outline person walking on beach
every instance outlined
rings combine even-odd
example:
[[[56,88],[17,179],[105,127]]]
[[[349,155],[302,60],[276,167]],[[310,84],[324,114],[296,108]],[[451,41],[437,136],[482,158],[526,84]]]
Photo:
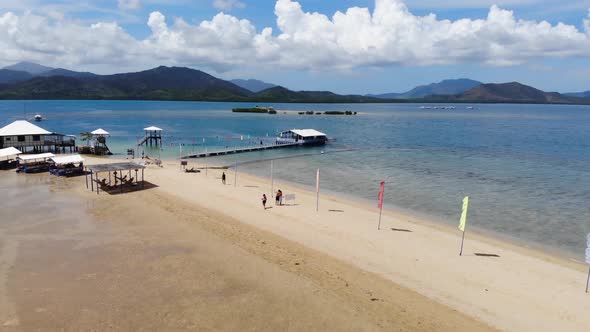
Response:
[[[275,205],[279,205],[280,195],[280,190],[278,190],[275,195]]]
[[[282,206],[283,204],[283,194],[281,190],[280,189],[278,190],[279,194],[279,205]]]
[[[265,194],[263,194],[262,197],[262,203],[264,210],[266,210],[266,206],[267,198]]]
[[[223,185],[227,184],[226,183],[226,175],[224,171],[222,174],[222,177],[221,177]]]

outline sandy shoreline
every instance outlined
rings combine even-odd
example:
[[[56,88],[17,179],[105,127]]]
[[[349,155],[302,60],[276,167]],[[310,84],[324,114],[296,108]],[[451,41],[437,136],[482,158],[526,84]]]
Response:
[[[342,331],[376,330],[427,331],[491,331],[489,327],[456,311],[378,276],[209,209],[200,207],[157,188],[123,195],[94,194],[85,189],[84,178],[63,179],[47,175],[10,175],[17,185],[23,189],[14,195],[26,195],[39,209],[0,223],[2,255],[0,259],[0,284],[7,287],[0,288],[1,330],[12,331],[148,330],[309,331],[337,330]],[[45,193],[31,196],[40,186]],[[48,208],[72,204],[46,212]]]
[[[501,330],[520,331],[590,331],[590,297],[583,292],[587,266],[477,234],[468,234],[465,257],[458,257],[459,234],[446,225],[436,225],[396,211],[385,211],[381,232],[376,229],[378,211],[364,203],[330,195],[322,195],[319,212],[315,212],[315,194],[275,178],[274,188],[281,188],[285,194],[297,194],[296,200],[287,206],[274,207],[267,180],[240,173],[235,188],[233,170],[226,170],[228,184],[223,186],[219,178],[222,171],[209,169],[207,175],[182,173],[176,161],[166,161],[163,168],[150,166],[146,171],[146,180],[158,186],[154,189],[123,195],[94,194],[84,188],[84,178],[68,179],[69,190],[91,205],[91,211],[106,211],[95,215],[116,230],[112,234],[132,234],[133,244],[143,248],[130,256],[143,256],[142,251],[157,252],[162,243],[183,242],[176,266],[191,256],[183,251],[188,243],[216,237],[221,242],[209,243],[200,249],[206,251],[213,247],[236,246],[247,253],[237,261],[243,263],[240,272],[249,271],[255,275],[260,267],[255,261],[261,259],[269,264],[268,274],[260,280],[276,280],[276,288],[249,283],[248,289],[267,290],[268,299],[251,309],[268,310],[263,305],[283,290],[285,281],[295,286],[287,293],[324,314],[310,320],[308,325],[273,321],[270,317],[259,318],[272,321],[275,328],[294,330],[306,329],[365,330],[444,330],[469,331],[490,329],[485,324]],[[308,317],[312,312],[280,306],[291,301],[284,298],[276,303],[275,309],[290,317]],[[268,195],[271,209],[263,210],[259,200],[263,192]],[[230,266],[238,263],[230,258],[235,254],[228,248],[225,260]],[[90,163],[115,162],[98,158],[88,158]],[[172,271],[171,276],[180,273],[192,276],[193,270]],[[195,324],[194,315],[176,317]],[[227,266],[222,261],[208,261],[211,266]],[[262,329],[253,321],[244,320],[255,330]],[[477,257],[475,253],[494,254],[500,257]],[[303,279],[311,283],[311,289],[300,283]],[[220,315],[221,320],[230,320],[237,317]],[[23,311],[22,306],[12,304],[16,312]],[[21,298],[26,295],[12,293],[13,298]],[[121,275],[134,274],[126,270]],[[236,271],[229,267],[230,276]],[[143,293],[137,289],[139,299]]]
[[[155,182],[162,183],[161,189],[194,203],[221,212],[253,226],[266,230],[374,273],[503,330],[557,330],[580,331],[590,330],[590,318],[586,315],[590,310],[590,299],[584,292],[586,266],[578,263],[476,234],[467,235],[466,255],[458,257],[459,234],[445,225],[434,225],[389,211],[383,218],[383,230],[378,232],[375,227],[378,216],[376,209],[368,209],[361,204],[336,197],[323,197],[320,203],[320,213],[315,213],[315,194],[298,188],[293,188],[275,178],[275,188],[281,188],[286,194],[297,193],[297,205],[281,207],[263,211],[258,200],[263,191],[269,195],[268,180],[238,173],[238,187],[233,188],[233,172],[228,171],[228,185],[222,187],[218,178],[220,171],[212,171],[207,178],[200,174],[180,174],[176,161],[170,161],[165,168],[155,170],[149,174]],[[493,254],[501,257],[477,257],[475,253]],[[407,229],[412,232],[391,231],[392,228]]]

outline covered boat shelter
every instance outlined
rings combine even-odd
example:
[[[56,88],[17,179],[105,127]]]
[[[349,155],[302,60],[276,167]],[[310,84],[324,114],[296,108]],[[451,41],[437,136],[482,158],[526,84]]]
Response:
[[[141,189],[145,189],[144,172],[145,166],[132,162],[123,162],[119,163],[91,165],[86,167],[86,187],[91,189],[93,192],[96,186],[96,192],[98,195],[101,190],[109,193],[114,192],[118,192],[123,193],[125,189],[131,189],[139,187]],[[139,182],[139,170],[141,170],[141,179]],[[136,172],[133,177],[132,171]]]
[[[18,156],[18,165],[17,172],[32,173],[36,173],[49,171],[49,160],[56,156],[52,153],[42,153],[40,154],[22,154]]]
[[[50,173],[54,175],[61,176],[71,176],[82,175],[84,172],[83,165],[85,161],[80,155],[76,154],[74,155],[62,156],[58,156],[50,158],[53,164],[50,168]]]
[[[14,168],[16,165],[16,157],[22,153],[21,151],[13,147],[7,147],[9,148],[0,149],[0,169]]]

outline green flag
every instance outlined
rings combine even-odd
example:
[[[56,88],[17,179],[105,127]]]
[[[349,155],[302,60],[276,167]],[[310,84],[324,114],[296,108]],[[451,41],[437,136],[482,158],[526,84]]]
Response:
[[[467,214],[469,202],[469,197],[467,196],[463,199],[462,214],[461,212],[460,222],[459,227],[458,225],[459,230],[463,231],[464,233],[467,219]]]

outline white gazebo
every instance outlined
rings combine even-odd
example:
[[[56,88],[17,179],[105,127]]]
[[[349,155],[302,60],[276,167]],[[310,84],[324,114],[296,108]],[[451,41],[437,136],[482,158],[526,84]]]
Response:
[[[152,146],[153,145],[157,146],[161,146],[162,140],[162,134],[161,136],[162,129],[158,127],[154,126],[150,126],[145,128],[144,127],[145,134],[144,139],[140,142],[139,146],[144,144]]]
[[[111,135],[110,134],[109,132],[101,128],[99,128],[89,133],[93,135],[94,142],[93,151],[94,154],[99,155],[111,154],[111,153],[106,143],[106,137]]]
[[[99,128],[91,132],[92,135],[99,136],[108,136],[111,134],[105,130],[101,128]]]

